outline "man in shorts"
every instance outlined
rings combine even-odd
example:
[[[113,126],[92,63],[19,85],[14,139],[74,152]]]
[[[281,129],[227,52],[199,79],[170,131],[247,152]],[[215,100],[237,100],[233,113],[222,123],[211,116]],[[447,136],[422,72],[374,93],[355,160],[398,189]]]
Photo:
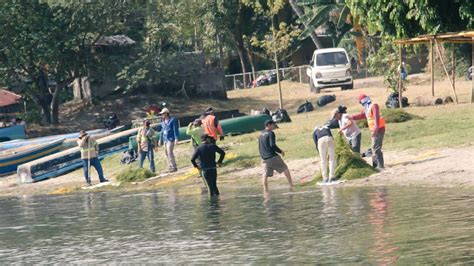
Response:
[[[293,189],[291,174],[286,164],[278,154],[285,155],[285,154],[276,144],[276,139],[275,134],[273,131],[278,128],[277,124],[272,120],[267,120],[265,123],[265,130],[261,134],[258,139],[259,147],[259,152],[261,157],[263,161],[263,165],[264,171],[262,178],[262,183],[265,196],[268,195],[268,177],[272,177],[274,172],[283,173],[287,179],[289,186],[291,192]]]

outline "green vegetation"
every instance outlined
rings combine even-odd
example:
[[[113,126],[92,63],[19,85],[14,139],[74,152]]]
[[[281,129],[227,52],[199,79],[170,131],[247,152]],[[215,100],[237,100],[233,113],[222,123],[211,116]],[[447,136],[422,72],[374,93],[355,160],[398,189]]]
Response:
[[[337,179],[349,180],[367,177],[368,176],[376,172],[374,168],[368,164],[361,158],[359,154],[353,153],[346,140],[342,136],[338,134],[335,138],[336,146],[336,150],[337,166],[335,175]]]
[[[408,113],[403,109],[383,109],[382,108],[381,113],[387,123],[400,123],[415,119],[422,119],[422,117]]]
[[[124,182],[138,182],[143,181],[153,176],[156,175],[149,170],[144,168],[139,168],[135,166],[130,166],[124,170],[119,173],[116,177],[117,181]]]

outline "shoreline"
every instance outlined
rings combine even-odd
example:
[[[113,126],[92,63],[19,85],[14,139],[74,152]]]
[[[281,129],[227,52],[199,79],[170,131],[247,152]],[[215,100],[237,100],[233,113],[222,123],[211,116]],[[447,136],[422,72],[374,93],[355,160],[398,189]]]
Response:
[[[396,151],[385,151],[387,166],[385,170],[362,179],[349,180],[335,187],[370,187],[379,186],[402,187],[407,186],[449,188],[474,188],[474,151],[472,144],[467,146],[402,152]],[[29,184],[16,185],[16,176],[10,176],[0,180],[0,197],[19,197],[61,195],[76,193],[105,192],[116,193],[136,193],[153,190],[166,190],[171,189],[193,193],[201,193],[202,181],[197,177],[197,173],[190,166],[181,168],[176,174],[161,174],[141,182],[121,183],[113,182],[107,186],[103,186],[93,189],[81,189],[84,184],[81,176],[71,173],[64,177],[60,177]],[[249,168],[243,168],[227,167],[221,168],[218,179],[218,183],[221,188],[228,186],[251,185],[260,186],[261,165]],[[286,160],[292,174],[296,190],[306,188],[317,187],[306,183],[313,181],[315,175],[319,170],[319,160],[315,158]],[[286,185],[286,179],[281,175],[276,175],[268,180],[270,189],[277,185]],[[97,180],[92,180],[96,185]]]

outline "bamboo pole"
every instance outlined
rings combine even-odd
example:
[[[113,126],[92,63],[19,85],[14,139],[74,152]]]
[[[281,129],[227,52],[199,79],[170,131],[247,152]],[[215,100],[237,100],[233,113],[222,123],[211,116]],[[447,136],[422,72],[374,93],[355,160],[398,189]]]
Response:
[[[453,84],[450,76],[445,65],[441,52],[439,46],[439,45],[435,38],[436,49],[437,47],[437,52],[444,70],[446,75],[447,76],[453,91],[455,102],[457,104],[458,104],[458,100],[454,85]]]
[[[399,48],[399,71],[398,76],[399,80],[398,85],[398,89],[399,107],[402,108],[403,108],[402,101],[402,82],[403,82],[401,73],[402,67],[402,46],[400,43]]]
[[[430,41],[430,62],[431,86],[432,94],[433,98],[435,96],[434,85],[434,60],[433,41]]]

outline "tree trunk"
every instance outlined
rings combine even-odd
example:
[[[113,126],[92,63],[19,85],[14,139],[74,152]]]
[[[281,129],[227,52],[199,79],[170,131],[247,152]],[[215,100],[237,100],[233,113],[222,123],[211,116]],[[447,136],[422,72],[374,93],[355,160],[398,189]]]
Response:
[[[303,11],[297,4],[297,0],[289,0],[289,2],[292,8],[299,18],[303,17],[304,16],[304,12]],[[314,31],[311,31],[310,36],[317,49],[322,49],[323,47],[317,35]],[[303,22],[304,27],[307,28],[309,28],[308,27],[307,23]]]
[[[251,66],[252,74],[252,79],[255,80],[256,80],[256,73],[253,57],[253,55],[251,51],[248,51],[247,56],[248,54],[248,59]]]
[[[58,86],[55,90],[53,94],[51,105],[51,123],[54,125],[58,125],[59,123],[59,96],[62,86]]]
[[[88,77],[79,77],[74,79],[73,84],[73,88],[74,100],[83,100],[88,103],[90,103],[92,99],[92,92],[90,87],[90,83]]]
[[[242,44],[242,46],[238,45],[237,50],[241,65],[243,76],[243,80],[244,88],[245,88],[247,84],[246,80],[247,80],[246,76],[247,70],[245,62],[246,54],[245,49]]]
[[[33,86],[37,87],[32,89],[35,91],[34,93],[34,97],[33,98],[35,101],[41,108],[42,113],[43,117],[43,122],[47,124],[51,124],[51,114],[50,110],[51,96],[48,89],[48,82],[47,77],[45,73],[41,71],[38,76],[33,79]]]

